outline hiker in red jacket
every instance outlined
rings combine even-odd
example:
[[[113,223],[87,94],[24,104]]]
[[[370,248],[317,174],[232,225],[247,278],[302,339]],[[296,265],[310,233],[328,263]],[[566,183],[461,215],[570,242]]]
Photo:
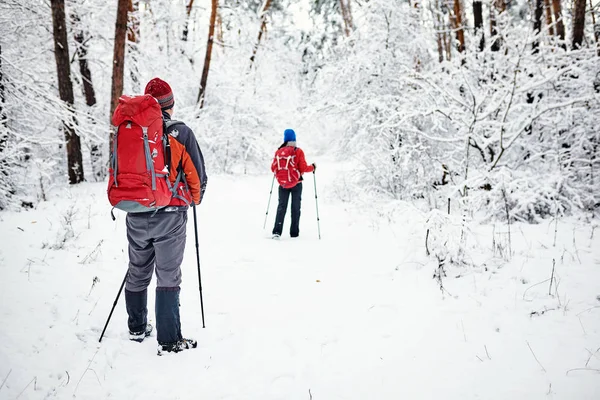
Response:
[[[284,142],[276,152],[271,167],[271,169],[280,185],[279,190],[279,201],[275,223],[272,233],[274,238],[277,239],[281,236],[290,194],[292,198],[291,207],[291,218],[290,237],[299,237],[299,221],[301,212],[302,174],[316,171],[316,164],[307,165],[304,153],[300,148],[296,147],[296,133],[291,129],[284,130]]]
[[[180,285],[182,281],[181,265],[183,261],[186,239],[187,211],[191,203],[200,204],[206,191],[207,178],[203,156],[193,132],[185,123],[171,119],[174,106],[173,93],[168,83],[158,78],[153,78],[146,86],[145,93],[155,98],[161,107],[163,124],[169,141],[172,167],[168,178],[173,188],[173,195],[169,205],[156,211],[129,213],[126,218],[127,237],[129,244],[129,267],[125,289],[125,295],[130,339],[140,342],[151,333],[152,328],[147,319],[147,289],[155,270],[157,281],[155,307],[159,356],[163,352],[177,352],[198,346],[196,341],[182,336],[179,308]]]

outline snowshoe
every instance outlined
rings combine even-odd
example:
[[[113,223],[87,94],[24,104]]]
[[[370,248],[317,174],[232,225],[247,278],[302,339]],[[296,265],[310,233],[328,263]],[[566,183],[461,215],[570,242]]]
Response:
[[[187,349],[197,348],[197,341],[192,339],[184,339],[177,340],[177,342],[165,344],[160,344],[159,342],[158,349],[158,355],[161,356],[165,353],[177,353]]]
[[[151,324],[147,322],[146,326],[145,331],[137,332],[129,332],[129,339],[140,343],[147,337],[151,335],[153,328]]]

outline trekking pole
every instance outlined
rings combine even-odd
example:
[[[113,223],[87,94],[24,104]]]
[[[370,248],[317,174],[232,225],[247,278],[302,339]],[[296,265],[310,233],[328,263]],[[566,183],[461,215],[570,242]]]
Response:
[[[266,213],[263,229],[265,229],[268,215],[273,190],[275,178],[275,175],[273,175],[273,178],[270,192],[269,197]]]
[[[127,277],[128,275],[128,271],[127,271],[114,302],[111,310],[103,330],[99,339],[99,342],[101,342],[106,330],[113,313],[116,306],[121,293],[126,282]]]
[[[199,291],[200,295],[201,309],[203,328],[205,328],[204,315],[203,299],[202,292],[201,273],[200,268],[199,245],[198,240],[198,233],[197,220],[196,205],[194,202],[193,205],[194,227],[195,237],[196,250],[197,260],[198,275],[199,285]]]
[[[318,230],[319,240],[321,239],[320,226],[320,221],[318,208],[317,191],[316,179],[316,175],[315,171],[313,171],[314,185],[315,196],[316,208],[317,218]]]

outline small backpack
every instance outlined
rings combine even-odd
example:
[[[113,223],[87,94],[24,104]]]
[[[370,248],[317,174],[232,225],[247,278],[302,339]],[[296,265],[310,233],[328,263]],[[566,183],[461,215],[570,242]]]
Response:
[[[113,115],[112,123],[117,129],[113,139],[113,144],[107,194],[111,205],[118,209],[131,213],[153,211],[169,205],[173,196],[172,187],[169,181],[169,173],[170,149],[168,137],[165,133],[165,128],[160,107],[157,101],[152,96],[148,95],[130,97],[124,95],[119,98],[119,103]]]
[[[278,182],[283,188],[290,189],[297,185],[301,176],[296,164],[296,147],[286,146],[277,150],[272,164],[275,165],[275,176]]]

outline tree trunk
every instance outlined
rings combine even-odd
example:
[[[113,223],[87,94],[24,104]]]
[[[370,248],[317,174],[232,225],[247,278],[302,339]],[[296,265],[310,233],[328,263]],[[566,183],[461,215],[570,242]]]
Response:
[[[224,37],[223,32],[222,19],[221,15],[219,11],[217,11],[216,22],[216,28],[217,43],[223,45],[224,43]]]
[[[3,129],[7,129],[7,118],[5,115],[5,92],[4,79],[2,65],[2,45],[0,42],[0,123]],[[0,136],[0,152],[2,152],[5,144],[6,138]]]
[[[264,0],[263,4],[261,8],[260,14],[261,24],[256,45],[254,46],[252,55],[250,59],[251,63],[251,67],[253,65],[263,33],[266,32],[267,12],[271,4],[272,0]]]
[[[451,24],[447,24],[445,20],[444,22],[444,29],[442,37],[443,37],[444,46],[446,55],[446,59],[447,61],[451,61],[452,57],[452,36],[450,32],[451,26]],[[450,16],[451,14],[449,11],[448,15]]]
[[[0,42],[0,156],[3,152],[7,145],[9,137],[5,107],[5,93],[4,78],[2,70],[2,45]],[[0,157],[0,173],[3,177],[0,177],[0,182],[3,186],[4,191],[9,194],[14,194],[15,190],[12,179],[10,179],[10,173],[9,169],[10,165],[6,157]],[[3,210],[7,204],[3,203],[0,198],[0,210]]]
[[[140,25],[139,20],[139,16],[136,14],[139,9],[139,0],[129,0],[127,17],[128,21],[127,36],[127,40],[132,43],[138,43],[139,33],[139,27]]]
[[[585,22],[586,0],[574,0],[575,6],[574,5],[573,25],[572,48],[576,49],[580,48],[583,42]]]
[[[485,36],[483,28],[483,17],[482,4],[481,0],[474,0],[473,3],[474,23],[476,36],[481,35],[479,46],[479,51],[483,51],[485,47]]]
[[[340,6],[341,11],[344,22],[345,32],[346,36],[350,36],[351,33],[354,28],[351,10],[351,5],[350,0],[339,0]]]
[[[189,2],[186,7],[186,19],[183,32],[182,35],[182,40],[187,42],[188,38],[188,29],[189,21],[194,0],[189,0]]]
[[[139,0],[129,0],[128,11],[127,45],[128,51],[128,56],[127,56],[131,80],[132,82],[132,89],[134,93],[140,93],[139,72],[137,66],[137,61],[140,27],[140,23],[138,14],[139,6]]]
[[[449,20],[449,41],[452,42],[452,32],[456,32],[458,38],[457,21],[457,16],[455,11],[456,3],[457,0],[445,0],[445,5],[448,12]]]
[[[564,43],[565,37],[565,29],[562,17],[562,11],[561,0],[552,0],[553,9],[554,13],[554,18],[556,26],[556,34],[559,38],[561,42],[561,47],[566,50],[566,44]]]
[[[437,41],[438,55],[438,59],[440,63],[443,62],[444,58],[444,53],[442,41],[442,35],[439,31],[436,36],[437,36]]]
[[[77,44],[76,53],[78,59],[79,67],[83,82],[83,93],[86,100],[86,104],[90,107],[96,105],[96,98],[92,80],[91,72],[88,65],[87,58],[87,54],[88,50],[85,35],[83,31],[80,27],[80,20],[76,14],[71,14],[75,29],[74,38]]]
[[[441,5],[440,0],[435,0],[429,3],[429,8],[431,12],[436,38],[438,54],[438,59],[440,63],[444,61],[444,49],[442,33],[443,29],[441,15]],[[389,21],[388,23],[388,33],[389,31]]]
[[[463,23],[463,18],[462,5],[461,0],[454,0],[454,13],[455,17],[454,21],[456,25],[453,27],[456,32],[456,37],[458,42],[458,46],[457,48],[460,53],[464,52],[465,48],[465,41]]]
[[[63,129],[65,137],[67,152],[69,183],[74,184],[82,182],[84,177],[80,139],[75,130],[76,122],[73,113],[74,96],[70,73],[70,61],[67,37],[66,21],[64,0],[51,0],[54,39],[59,91],[60,98],[68,106],[68,112],[67,116],[63,121]]]
[[[429,3],[429,8],[431,12],[436,38],[438,54],[438,59],[440,63],[444,61],[444,45],[442,33],[443,31],[442,13],[441,4],[440,0],[435,0]],[[388,23],[388,33],[389,31],[389,21]]]
[[[212,5],[209,28],[208,39],[203,70],[200,84],[200,88],[198,98],[199,108],[203,108],[204,101],[208,76],[210,65],[213,44],[214,38],[215,24],[218,6],[218,0],[212,0]]]
[[[554,23],[553,18],[552,5],[550,0],[544,0],[545,2],[545,7],[546,23],[548,27],[548,31],[550,36],[554,36],[555,35],[554,30]]]
[[[493,6],[491,7],[490,8],[489,14],[490,22],[490,35],[492,42],[491,50],[494,51],[498,51],[499,49],[499,44],[497,43],[497,39],[496,37],[498,33],[497,30],[496,11]]]
[[[111,119],[118,104],[118,98],[122,95],[123,91],[124,59],[125,51],[125,43],[127,32],[127,19],[129,0],[118,0],[117,19],[116,17],[113,63],[112,83],[111,92],[111,105],[109,118]],[[112,142],[115,131],[111,127],[109,149],[109,154],[112,149]]]
[[[7,118],[5,110],[5,92],[4,79],[2,65],[2,45],[0,42],[0,154],[4,151],[8,139],[7,124]],[[4,169],[4,165],[0,165],[3,167],[2,170]]]
[[[542,28],[542,20],[543,16],[544,6],[543,0],[535,0],[534,21],[533,25],[535,37],[532,46],[532,53],[535,54],[539,53],[540,39]]]
[[[503,0],[493,0],[490,9],[490,34],[492,42],[491,50],[495,52],[499,51],[502,45],[502,41],[499,35],[497,24],[497,16],[501,14],[506,8],[505,4]]]
[[[76,53],[78,60],[79,68],[83,83],[82,84],[84,97],[85,97],[87,107],[93,107],[96,103],[96,97],[91,72],[88,65],[87,56],[88,50],[87,45],[87,41],[78,16],[75,12],[71,12],[71,17],[75,33],[74,34],[74,38],[77,44]],[[104,177],[101,165],[102,154],[100,146],[92,142],[90,152],[92,171],[94,177],[96,181],[101,181]]]
[[[600,58],[600,23],[597,23],[595,12],[594,8],[593,7],[592,0],[590,0],[590,6],[592,21],[594,31],[594,35],[596,43],[597,50],[597,54]]]

